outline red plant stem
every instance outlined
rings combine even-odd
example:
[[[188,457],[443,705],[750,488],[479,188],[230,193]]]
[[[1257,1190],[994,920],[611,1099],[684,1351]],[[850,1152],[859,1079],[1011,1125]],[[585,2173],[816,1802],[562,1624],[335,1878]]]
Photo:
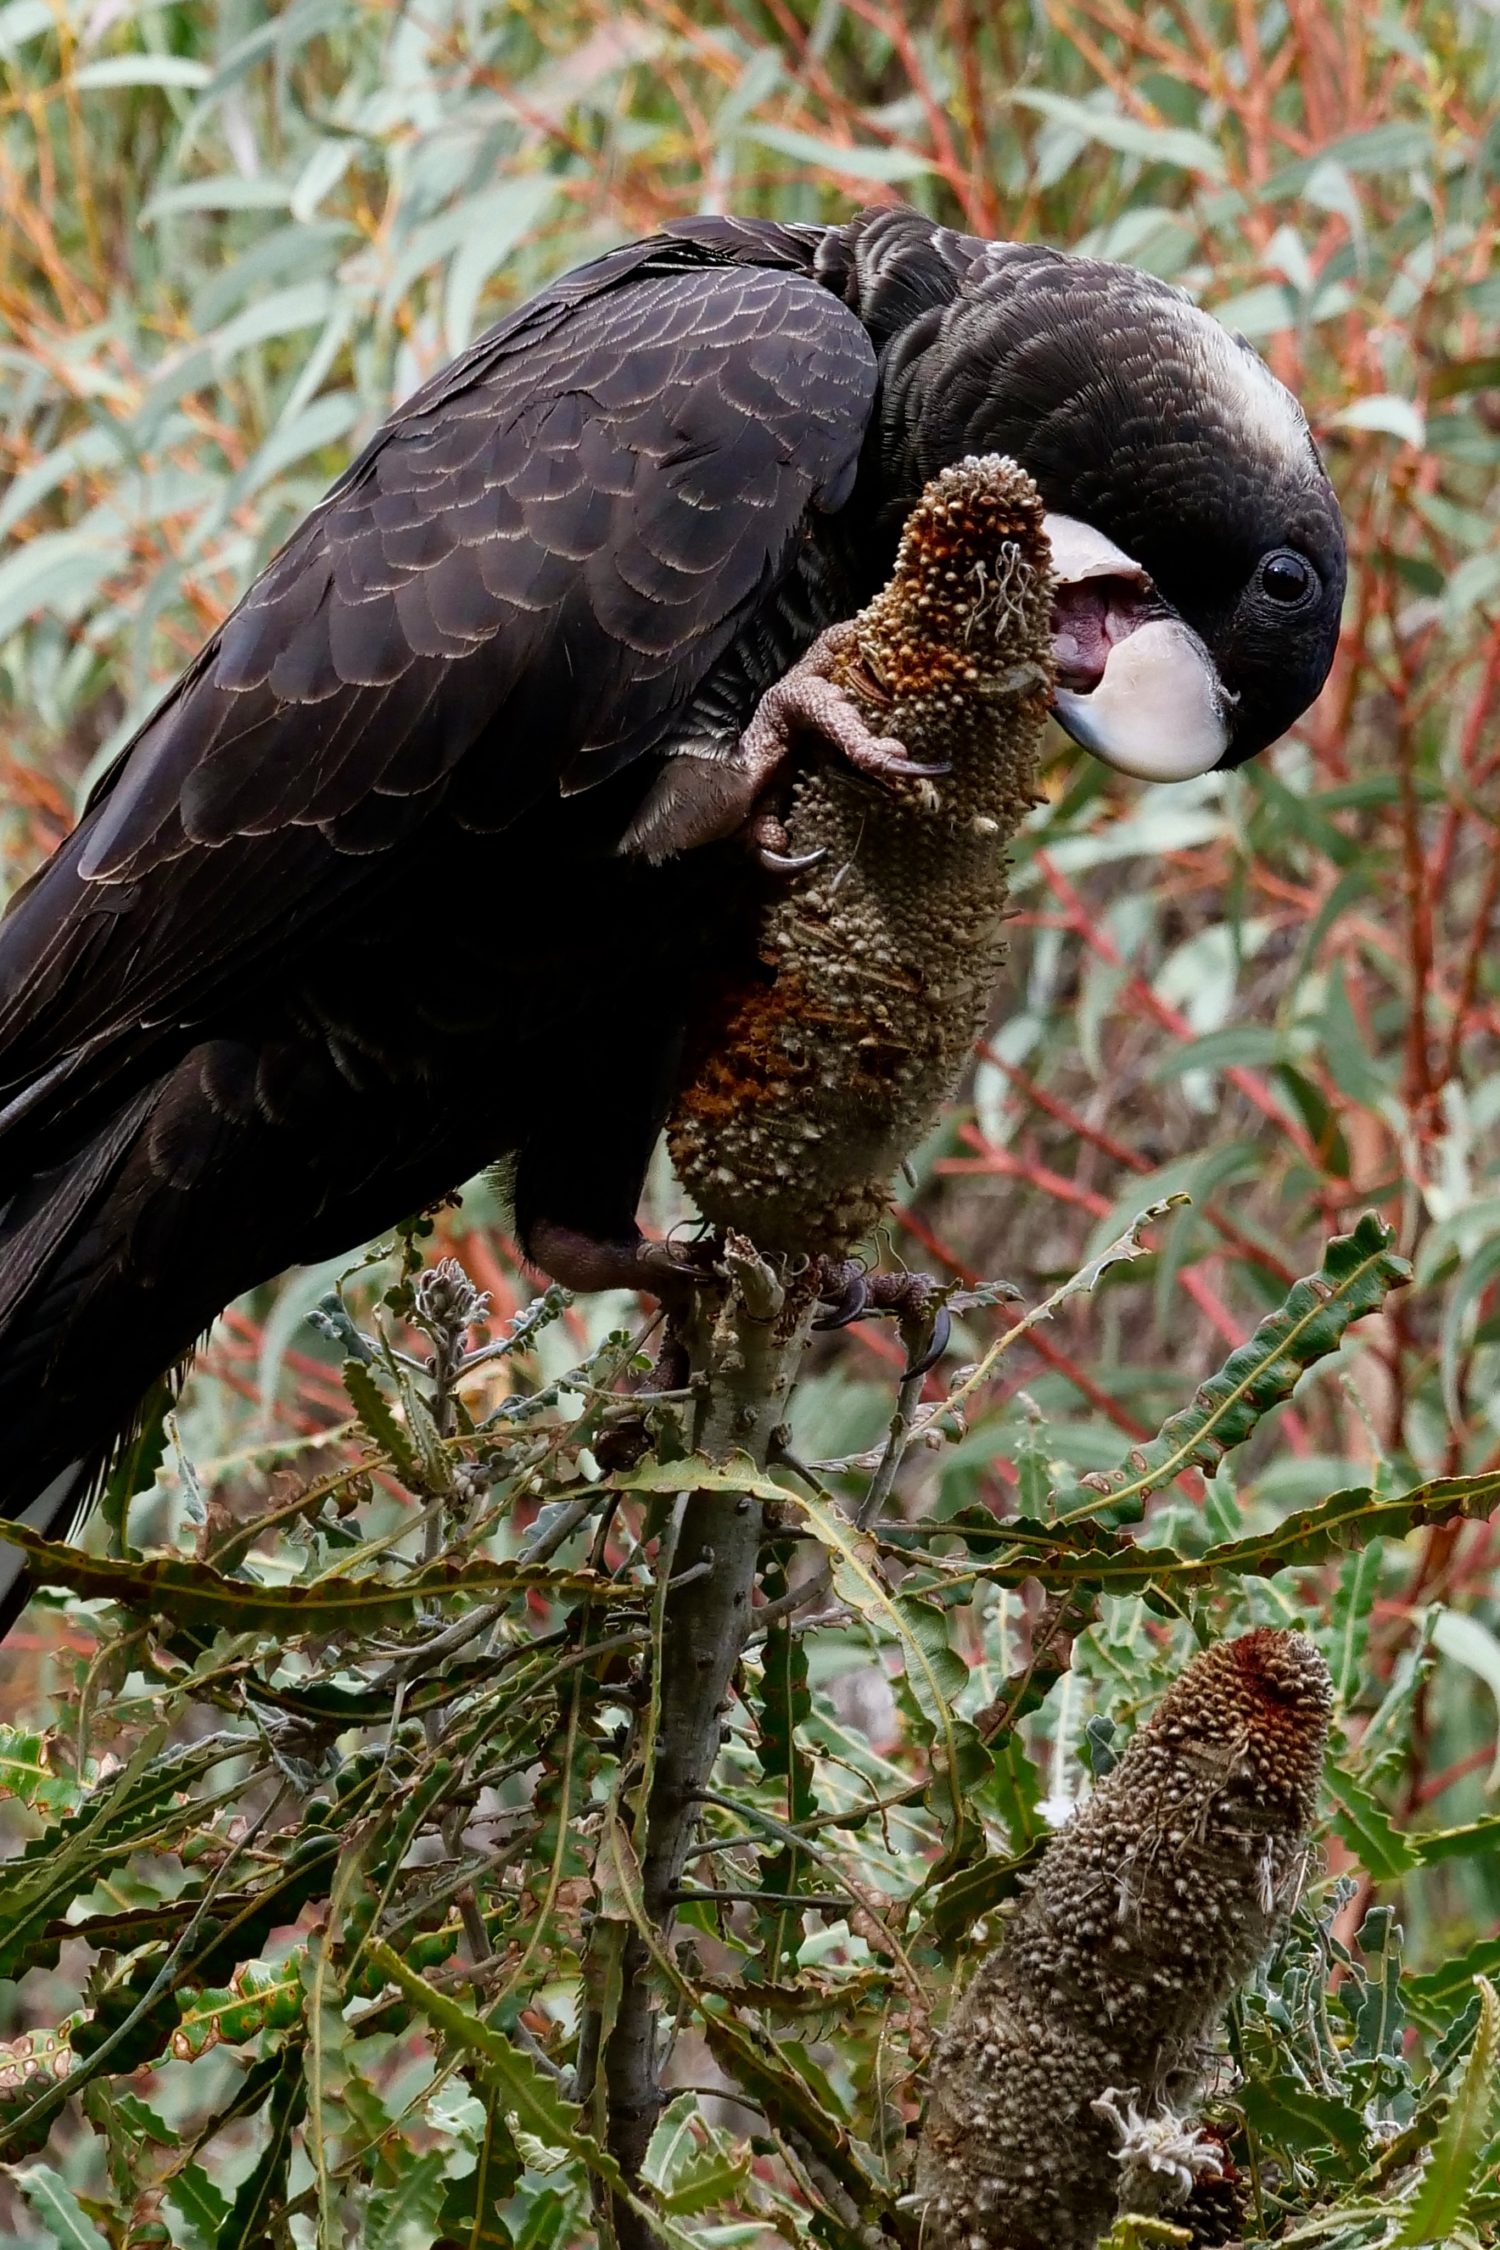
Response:
[[[1141,976],[1130,968],[1106,931],[1095,924],[1079,894],[1046,852],[1037,852],[1036,864],[1069,917],[1069,927],[1102,959],[1126,972],[1126,992],[1158,1023],[1186,1042],[1195,1036],[1185,1016],[1162,1001]],[[1290,1144],[1318,1173],[1323,1169],[1318,1153],[1303,1127],[1288,1113],[1257,1074],[1241,1066],[1229,1066],[1223,1076],[1284,1134]]]
[[[1141,1154],[1090,1122],[1068,1104],[1054,1096],[983,1043],[979,1052],[995,1067],[1002,1071],[1019,1092],[1049,1115],[1125,1167],[1139,1174],[1150,1172],[1150,1162]],[[1236,1252],[1287,1286],[1297,1277],[1292,1266],[1249,1238],[1230,1220],[1211,1206],[1204,1206],[1202,1215]]]

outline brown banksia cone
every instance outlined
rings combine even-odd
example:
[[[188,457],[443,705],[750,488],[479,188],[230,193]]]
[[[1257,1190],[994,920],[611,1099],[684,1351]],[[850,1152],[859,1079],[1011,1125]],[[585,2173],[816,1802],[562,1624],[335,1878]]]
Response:
[[[936,2052],[916,2174],[925,2250],[1091,2250],[1121,2208],[1148,2206],[1168,2214],[1221,2173],[1220,2152],[1187,2115],[1225,2005],[1265,1955],[1300,1890],[1332,1696],[1327,1666],[1304,1634],[1260,1628],[1199,1654],[1069,1826],[1052,1841],[1000,1947],[982,1962]]]
[[[1037,487],[1011,459],[969,457],[931,481],[909,515],[891,581],[857,619],[831,672],[876,731],[900,740],[914,762],[947,768],[937,780],[884,788],[825,757],[798,774],[785,822],[790,854],[822,853],[816,868],[778,882],[742,976],[717,985],[710,1014],[690,1028],[683,1080],[667,1136],[676,1172],[712,1224],[738,1229],[769,1253],[845,1252],[871,1231],[885,1208],[891,1177],[952,1092],[986,1016],[1003,952],[1007,844],[1032,804],[1053,683],[1051,558]]]
[[[1240,2241],[1247,2222],[1247,2197],[1238,2182],[1222,2176],[1198,2179],[1184,2203],[1170,2213],[1173,2221],[1190,2231],[1192,2250],[1221,2250]]]

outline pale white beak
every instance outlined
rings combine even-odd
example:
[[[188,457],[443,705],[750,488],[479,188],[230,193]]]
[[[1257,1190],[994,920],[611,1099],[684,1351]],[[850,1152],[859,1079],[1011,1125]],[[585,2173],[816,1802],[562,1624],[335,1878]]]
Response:
[[[1116,621],[1100,682],[1089,693],[1060,687],[1054,698],[1054,713],[1069,734],[1110,766],[1136,778],[1163,781],[1184,780],[1215,768],[1228,747],[1231,698],[1201,637],[1157,599],[1148,573],[1089,524],[1051,513],[1045,519],[1059,593],[1059,614],[1065,621],[1067,588],[1095,579],[1121,580],[1147,612],[1138,623]]]

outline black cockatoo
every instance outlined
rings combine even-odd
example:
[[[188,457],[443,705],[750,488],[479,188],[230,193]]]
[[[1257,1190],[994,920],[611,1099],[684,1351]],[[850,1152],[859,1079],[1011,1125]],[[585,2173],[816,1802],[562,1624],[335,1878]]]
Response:
[[[810,726],[877,775],[890,749],[864,734],[821,676],[818,637],[883,583],[908,509],[931,476],[970,453],[1012,454],[1041,489],[1057,570],[1058,716],[1079,741],[1129,773],[1166,778],[1242,763],[1277,737],[1319,693],[1335,647],[1346,563],[1339,511],[1299,407],[1257,356],[1171,287],[1121,266],[958,234],[910,211],[882,209],[830,228],[716,218],[679,223],[569,274],[493,328],[390,419],[273,561],[105,776],[79,824],[0,922],[0,1511],[64,1529],[155,1378],[184,1358],[226,1302],[289,1264],[334,1256],[507,1158],[519,1238],[540,1268],[582,1287],[651,1275],[634,1208],[672,1089],[685,1013],[766,871],[745,839],[788,740]]]

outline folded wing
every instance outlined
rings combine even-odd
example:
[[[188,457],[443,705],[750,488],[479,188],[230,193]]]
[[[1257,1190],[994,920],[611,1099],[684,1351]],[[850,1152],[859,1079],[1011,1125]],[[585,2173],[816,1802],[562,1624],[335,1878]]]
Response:
[[[322,931],[390,881],[404,847],[438,811],[469,829],[503,831],[544,792],[584,790],[653,748],[724,648],[786,573],[808,512],[839,507],[850,487],[875,388],[874,351],[857,319],[805,274],[732,261],[698,243],[659,240],[609,255],[526,306],[435,379],[387,424],[281,552],[113,767],[77,829],[0,924],[0,1181],[35,1133],[106,1087],[116,1100],[183,1037],[288,973]]]

